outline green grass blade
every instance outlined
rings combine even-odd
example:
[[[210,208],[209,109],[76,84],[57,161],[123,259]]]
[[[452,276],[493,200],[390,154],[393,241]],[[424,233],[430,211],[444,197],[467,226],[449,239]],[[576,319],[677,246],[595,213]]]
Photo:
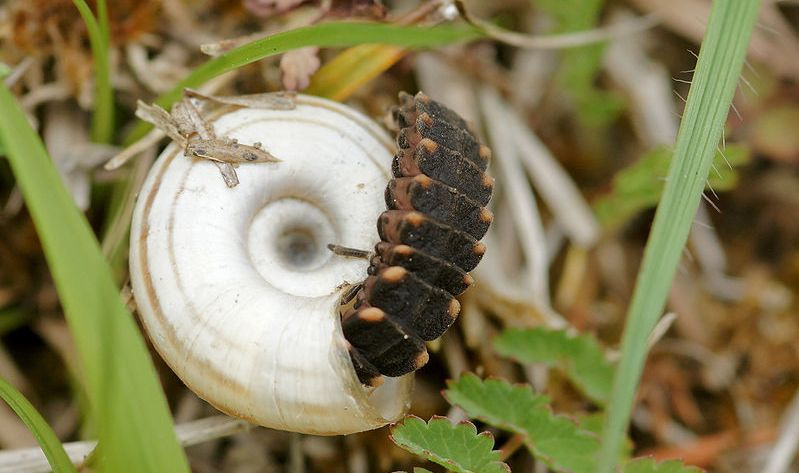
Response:
[[[93,141],[101,143],[110,143],[113,136],[114,130],[113,92],[110,75],[110,62],[109,58],[110,34],[108,23],[106,4],[104,0],[98,0],[98,10],[99,24],[85,0],[72,0],[78,10],[87,28],[94,61],[95,75],[95,90],[94,113],[92,119],[91,137]]]
[[[483,35],[478,29],[470,26],[445,25],[432,27],[400,26],[389,24],[362,22],[329,22],[295,29],[272,35],[243,45],[211,59],[195,69],[172,89],[156,99],[154,102],[166,109],[170,108],[173,103],[181,98],[184,88],[194,88],[223,73],[270,56],[306,46],[333,47],[342,47],[370,43],[394,45],[415,48],[436,47],[477,38]],[[141,121],[126,141],[132,142],[144,135],[152,126]]]
[[[104,42],[106,46],[110,46],[110,28],[108,15],[107,4],[106,0],[97,0],[97,18],[100,31]]]
[[[131,316],[122,303],[110,272],[88,223],[74,205],[40,139],[31,128],[8,88],[0,83],[0,140],[5,144],[10,164],[36,227],[78,351],[85,384],[100,441],[100,467],[107,472],[129,471],[146,472],[189,472],[185,456],[176,439],[168,407],[144,343]]]
[[[616,374],[599,458],[598,473],[610,473],[615,465],[616,455],[623,440],[646,355],[648,338],[665,306],[665,301],[694,218],[737,83],[760,2],[756,0],[714,0],[707,31],[703,42],[679,131],[663,197],[657,210],[637,280],[622,340],[622,356]]]
[[[17,389],[0,377],[0,396],[22,420],[37,440],[49,463],[55,473],[77,473],[76,469],[70,460],[57,436],[32,404]]]

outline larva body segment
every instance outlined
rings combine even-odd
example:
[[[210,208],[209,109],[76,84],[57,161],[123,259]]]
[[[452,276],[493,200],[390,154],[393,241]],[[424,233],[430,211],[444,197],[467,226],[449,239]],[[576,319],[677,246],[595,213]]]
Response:
[[[386,189],[386,202],[389,210],[414,210],[424,213],[429,217],[463,231],[478,239],[484,236],[493,218],[491,212],[455,189],[421,174],[414,177],[404,177],[391,180]]]
[[[378,222],[378,233],[383,241],[408,245],[413,247],[432,256],[450,261],[464,271],[471,271],[479,262],[485,250],[484,245],[468,234],[426,216],[420,212],[414,211],[389,210],[380,215]]]
[[[368,270],[368,275],[374,275],[380,270],[390,266],[400,266],[412,272],[418,277],[437,287],[444,288],[453,295],[457,296],[464,292],[473,282],[473,278],[468,274],[450,262],[432,256],[417,250],[411,246],[386,242],[381,242],[376,245],[376,251],[370,262],[371,264]]]
[[[486,207],[493,191],[493,179],[485,172],[491,157],[490,149],[480,143],[466,122],[456,113],[420,92],[416,96],[400,93],[400,106],[391,112],[399,130],[397,137],[398,150],[392,163],[393,179],[388,183],[385,193],[387,209],[378,219],[377,227],[381,242],[376,245],[368,273],[357,294],[355,305],[343,315],[342,324],[345,337],[351,345],[350,354],[356,373],[363,384],[375,386],[382,382],[380,375],[398,376],[420,368],[429,360],[424,342],[440,337],[454,322],[461,308],[455,298],[474,282],[468,272],[475,268],[486,250],[481,241],[494,217]]]
[[[392,170],[395,177],[411,177],[421,174],[425,175],[457,190],[470,197],[481,205],[486,205],[491,197],[493,186],[493,179],[482,171],[477,164],[465,158],[462,154],[436,142],[429,138],[422,138],[416,147],[410,150],[400,150],[392,163]]]
[[[409,328],[422,339],[428,341],[440,337],[454,321],[460,309],[459,303],[450,293],[443,289],[431,285],[400,266],[392,266],[382,270],[375,276],[370,276],[364,281],[363,290],[358,296],[358,307],[364,304],[382,309],[402,325]]]

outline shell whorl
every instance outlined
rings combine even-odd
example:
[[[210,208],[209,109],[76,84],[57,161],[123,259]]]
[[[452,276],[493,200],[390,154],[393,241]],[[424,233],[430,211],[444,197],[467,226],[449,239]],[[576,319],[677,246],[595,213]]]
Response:
[[[322,99],[298,95],[296,110],[239,109],[222,115],[213,123],[217,135],[236,139],[245,144],[259,143],[283,162],[275,164],[243,164],[237,168],[240,185],[228,190],[212,162],[186,158],[174,144],[166,149],[145,182],[135,209],[131,237],[131,280],[141,319],[157,351],[191,389],[222,411],[269,427],[315,434],[341,434],[377,428],[402,416],[408,407],[413,375],[388,379],[380,388],[363,387],[356,374],[340,324],[339,301],[344,285],[361,281],[366,275],[368,261],[333,256],[324,246],[331,241],[356,248],[370,248],[380,241],[373,224],[385,209],[383,197],[394,145],[375,123],[347,107]]]

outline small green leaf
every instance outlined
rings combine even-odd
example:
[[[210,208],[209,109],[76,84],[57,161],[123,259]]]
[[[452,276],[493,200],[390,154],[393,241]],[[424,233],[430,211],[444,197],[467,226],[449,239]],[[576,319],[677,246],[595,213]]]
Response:
[[[620,114],[624,105],[620,97],[599,88],[596,83],[596,76],[601,66],[605,44],[599,43],[560,51],[560,61],[556,79],[571,98],[577,110],[577,114],[583,126],[594,129],[604,126]],[[582,31],[596,27],[606,0],[537,0],[534,5],[551,16],[555,26],[552,32],[559,33]]]
[[[433,473],[428,470],[424,468],[418,467],[414,467],[414,473]]]
[[[55,473],[78,473],[67,455],[62,445],[53,431],[36,409],[23,395],[9,383],[0,377],[0,397],[6,402],[25,424],[37,440],[49,463]]]
[[[392,427],[390,438],[399,446],[413,453],[436,463],[456,473],[510,473],[509,467],[499,460],[499,452],[493,450],[493,437],[487,432],[477,434],[475,426],[467,421],[454,425],[445,417],[433,417],[428,424],[416,416],[408,416],[401,422]]]
[[[595,201],[593,207],[602,226],[608,231],[616,230],[642,210],[655,206],[661,197],[665,184],[665,179],[672,157],[672,150],[662,147],[649,152],[633,164],[622,170],[614,177],[611,192]],[[723,153],[717,151],[714,158],[715,170],[708,176],[709,186],[715,191],[724,191],[733,188],[737,183],[737,174],[733,168],[749,162],[750,150],[742,145],[728,145]]]
[[[622,473],[700,473],[703,471],[696,467],[686,465],[680,461],[676,460],[671,460],[658,463],[654,460],[650,458],[640,458],[631,461],[623,467]]]
[[[0,80],[3,79],[10,74],[12,70],[10,66],[9,66],[5,63],[1,61],[0,62]]]
[[[505,380],[492,379],[484,381],[472,374],[465,374],[457,382],[449,381],[445,396],[451,404],[460,406],[471,416],[499,428],[524,435],[527,448],[539,459],[556,471],[576,473],[593,473],[595,465],[595,455],[599,448],[599,444],[595,435],[581,428],[569,418],[554,414],[551,410],[548,397],[534,393],[529,385],[512,385]]]
[[[569,336],[564,330],[552,330],[543,328],[533,329],[512,329],[504,332],[494,339],[494,347],[501,355],[512,358],[523,363],[544,363],[562,370],[578,388],[594,401],[605,404],[610,395],[615,367],[605,358],[604,351],[597,341],[590,335]]]

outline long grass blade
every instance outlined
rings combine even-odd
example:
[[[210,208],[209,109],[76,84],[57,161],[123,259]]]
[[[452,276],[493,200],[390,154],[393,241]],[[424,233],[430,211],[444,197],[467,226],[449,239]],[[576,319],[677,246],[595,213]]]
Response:
[[[637,280],[622,340],[622,357],[616,372],[607,421],[603,432],[598,473],[610,473],[613,469],[631,412],[634,397],[646,356],[648,338],[661,313],[699,203],[741,70],[760,2],[756,0],[714,0],[708,26],[698,60],[695,74],[678,134],[674,153],[662,199],[658,207]]]
[[[483,33],[471,26],[444,25],[432,27],[400,26],[388,24],[361,22],[331,22],[299,28],[276,34],[243,45],[211,59],[195,69],[172,89],[156,99],[156,103],[166,109],[181,97],[184,88],[196,88],[212,78],[226,72],[261,59],[295,49],[308,46],[331,47],[341,47],[372,43],[417,48],[435,47],[469,40],[481,37]],[[152,126],[140,121],[126,141],[130,143],[145,135]]]
[[[55,473],[77,473],[76,469],[70,460],[57,436],[39,413],[25,396],[4,379],[0,378],[0,396],[20,418],[37,440],[49,463]]]
[[[113,137],[114,129],[114,108],[109,55],[110,37],[106,4],[105,0],[98,0],[98,22],[85,0],[72,0],[78,10],[87,28],[91,48],[94,60],[95,76],[95,90],[94,113],[92,119],[91,137],[93,141],[101,143],[109,143]]]
[[[187,462],[175,436],[168,407],[144,343],[131,316],[124,307],[112,279],[111,273],[88,223],[74,205],[41,141],[29,124],[8,88],[0,83],[0,139],[5,145],[11,167],[35,225],[78,351],[85,385],[100,441],[100,470],[108,472],[134,471],[139,472],[188,472]]]

